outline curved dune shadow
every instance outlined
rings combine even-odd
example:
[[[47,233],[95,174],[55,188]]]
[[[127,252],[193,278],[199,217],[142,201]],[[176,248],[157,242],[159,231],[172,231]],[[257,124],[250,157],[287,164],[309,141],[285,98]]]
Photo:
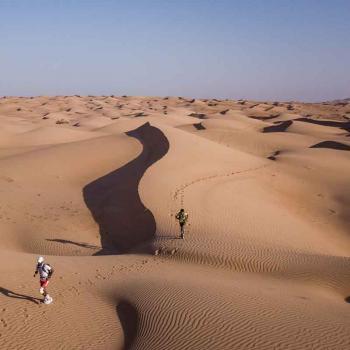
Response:
[[[117,306],[116,309],[117,314],[122,326],[124,334],[124,345],[123,350],[127,350],[131,349],[131,347],[135,339],[137,334],[138,322],[138,315],[137,311],[134,306],[127,301],[122,300]]]
[[[324,141],[317,144],[310,146],[310,148],[327,148],[337,150],[350,151],[350,147],[349,145],[334,141]]]
[[[99,224],[102,250],[94,255],[117,254],[126,253],[132,249],[134,250],[142,244],[153,239],[155,234],[156,226],[155,220],[153,215],[143,204],[139,196],[138,189],[139,183],[146,170],[153,164],[160,159],[168,152],[169,147],[169,143],[163,132],[147,123],[136,129],[128,132],[127,135],[135,138],[141,142],[143,146],[143,151],[139,156],[122,167],[100,178],[85,186],[83,190],[84,201],[91,212],[95,221]]]
[[[292,120],[286,120],[288,121],[276,122],[279,124],[269,126],[263,128],[263,133],[274,132],[283,132],[287,130],[289,126],[290,126],[294,123],[293,122]]]
[[[319,125],[324,126],[340,128],[341,129],[349,132],[350,130],[350,122],[345,122],[326,120],[318,120],[306,118],[297,118],[296,121],[300,121],[310,123]]]
[[[196,123],[192,125],[198,130],[206,130],[206,128],[201,124],[203,123]]]
[[[278,150],[276,151],[271,155],[267,157],[267,159],[275,161],[277,159],[276,157],[282,152]]]
[[[250,118],[263,121],[274,119],[280,116],[280,114],[275,114],[277,115],[263,116],[249,116],[249,118]]]

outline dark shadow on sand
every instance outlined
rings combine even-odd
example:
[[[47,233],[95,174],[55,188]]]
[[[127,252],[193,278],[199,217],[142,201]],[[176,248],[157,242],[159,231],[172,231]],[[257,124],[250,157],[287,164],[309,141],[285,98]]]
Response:
[[[271,155],[267,157],[267,159],[275,161],[277,158],[276,158],[281,152],[278,150],[276,151]]]
[[[344,298],[345,302],[350,303],[350,296],[346,297],[345,300]]]
[[[191,113],[187,116],[189,116],[200,119],[208,119],[207,115],[206,114],[198,113]]]
[[[122,327],[124,334],[124,345],[123,350],[129,350],[132,346],[137,334],[138,324],[139,323],[137,310],[132,304],[127,301],[120,301],[116,308],[116,311]]]
[[[293,122],[292,120],[288,120],[286,121],[278,122],[278,124],[269,126],[263,128],[263,133],[274,132],[283,132],[287,130],[289,126],[290,126],[294,123]]]
[[[85,248],[92,249],[100,249],[100,247],[88,244],[89,243],[79,242],[75,242],[70,240],[58,239],[45,239],[48,241],[60,243],[65,244],[70,244]]]
[[[326,148],[330,149],[346,151],[350,151],[350,147],[349,145],[334,141],[325,141],[321,142],[312,146],[309,147],[312,148]]]
[[[8,297],[20,299],[27,300],[35,303],[36,304],[40,304],[42,300],[37,298],[32,297],[14,292],[2,287],[0,287],[0,293]]]
[[[206,130],[206,128],[202,125],[201,121],[200,123],[196,123],[192,125],[198,130]]]
[[[249,118],[250,118],[263,121],[274,119],[280,116],[280,114],[275,114],[277,115],[263,116],[249,116]]]
[[[350,122],[331,121],[329,120],[318,120],[306,118],[299,118],[294,120],[299,121],[310,123],[324,126],[335,127],[339,128],[346,131],[350,132]]]
[[[146,248],[137,250],[142,244],[153,240],[155,236],[156,224],[153,214],[145,207],[141,201],[138,191],[139,182],[146,171],[149,167],[160,159],[168,152],[169,146],[169,142],[163,133],[159,129],[152,126],[148,122],[134,130],[126,133],[129,137],[134,137],[142,143],[143,147],[142,153],[136,158],[122,167],[100,178],[85,186],[83,190],[83,196],[86,204],[93,216],[94,220],[98,223],[100,231],[102,250],[94,255],[119,254],[127,253],[131,250],[145,253],[149,253]]]

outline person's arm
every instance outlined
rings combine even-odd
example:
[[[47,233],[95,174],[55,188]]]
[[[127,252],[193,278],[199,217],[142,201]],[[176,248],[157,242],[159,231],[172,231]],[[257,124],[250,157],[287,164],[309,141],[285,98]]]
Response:
[[[176,214],[175,218],[178,219],[180,218],[180,214],[178,214],[180,213]]]

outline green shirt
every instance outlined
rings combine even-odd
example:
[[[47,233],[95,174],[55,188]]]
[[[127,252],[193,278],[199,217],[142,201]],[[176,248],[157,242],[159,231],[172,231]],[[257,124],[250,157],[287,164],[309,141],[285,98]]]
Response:
[[[188,218],[188,214],[185,212],[181,212],[181,211],[176,215],[176,219],[179,220],[180,225],[181,224],[185,224]]]

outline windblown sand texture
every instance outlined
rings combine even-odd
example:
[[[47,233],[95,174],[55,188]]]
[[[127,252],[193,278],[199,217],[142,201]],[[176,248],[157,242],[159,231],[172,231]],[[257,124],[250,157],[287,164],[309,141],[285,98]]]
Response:
[[[311,104],[292,102],[264,102],[168,97],[63,96],[26,98],[5,97],[0,99],[0,303],[0,349],[180,349],[261,349],[350,349],[350,103],[346,101]],[[55,302],[50,305],[40,303],[38,279],[33,276],[37,255],[42,255],[56,269],[48,289]],[[174,216],[182,206],[189,213],[189,220],[184,240],[179,239],[179,228]]]

